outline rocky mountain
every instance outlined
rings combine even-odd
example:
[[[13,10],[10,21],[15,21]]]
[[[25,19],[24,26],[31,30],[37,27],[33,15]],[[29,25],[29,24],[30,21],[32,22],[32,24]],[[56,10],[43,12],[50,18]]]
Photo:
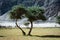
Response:
[[[1,16],[0,17],[0,21],[10,20],[10,19],[9,15],[10,16],[9,12],[7,12]]]
[[[35,6],[40,6],[43,7],[47,10],[45,10],[46,11],[44,15],[48,18],[50,17],[50,18],[53,17],[52,19],[56,16],[57,16],[59,11],[60,11],[60,0],[0,0],[0,19],[4,18],[3,19],[5,18],[6,20],[8,16],[5,15],[8,15],[8,13],[7,13],[14,5],[24,4],[27,7],[36,5]],[[5,14],[6,13],[6,14]],[[6,16],[6,17],[5,16]]]
[[[33,5],[38,1],[34,0],[0,0],[0,15],[2,15],[11,9],[11,7],[15,6],[13,5],[24,4],[26,6],[32,6]],[[44,1],[39,0],[37,5],[40,4],[38,5],[42,6]]]

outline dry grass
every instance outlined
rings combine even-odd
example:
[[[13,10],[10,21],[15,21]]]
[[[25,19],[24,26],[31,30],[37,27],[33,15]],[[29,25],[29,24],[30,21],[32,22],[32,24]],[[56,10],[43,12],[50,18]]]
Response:
[[[32,33],[31,32],[32,36],[23,36],[21,31],[18,29],[0,29],[0,40],[60,40],[60,28],[33,28]],[[27,33],[28,33],[29,29],[22,29]]]

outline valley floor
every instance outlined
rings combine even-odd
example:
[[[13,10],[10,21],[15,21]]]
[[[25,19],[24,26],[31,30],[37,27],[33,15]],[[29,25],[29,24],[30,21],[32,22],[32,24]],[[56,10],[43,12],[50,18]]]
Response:
[[[60,28],[33,28],[32,33],[31,32],[32,36],[23,36],[21,31],[17,28],[13,29],[7,29],[3,28],[1,29],[0,30],[0,40],[60,40]],[[27,34],[29,30],[30,29],[25,29],[27,28],[23,29]]]

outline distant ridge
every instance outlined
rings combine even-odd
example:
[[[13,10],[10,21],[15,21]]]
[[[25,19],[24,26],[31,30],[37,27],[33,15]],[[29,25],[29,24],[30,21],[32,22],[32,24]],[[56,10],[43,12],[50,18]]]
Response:
[[[27,7],[30,6],[35,6],[33,5],[38,6],[44,7],[46,12],[45,13],[44,15],[49,19],[51,16],[52,18],[52,19],[57,16],[59,11],[60,11],[60,0],[0,0],[0,20],[1,18],[4,19],[9,19],[5,16],[7,15],[8,17],[8,13],[7,13],[14,5],[23,4]],[[5,15],[5,13],[6,13],[6,14]]]

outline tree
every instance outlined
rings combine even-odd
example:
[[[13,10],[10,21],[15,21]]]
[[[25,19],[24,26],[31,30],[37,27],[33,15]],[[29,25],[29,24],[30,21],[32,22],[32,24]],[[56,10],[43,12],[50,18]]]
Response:
[[[57,23],[60,24],[60,16],[57,16]]]
[[[10,11],[10,18],[15,20],[17,22],[15,23],[18,28],[22,31],[23,35],[27,35],[26,34],[21,27],[19,27],[17,23],[18,19],[22,19],[22,16],[27,12],[23,6],[14,6],[12,9],[11,13]]]
[[[42,7],[36,6],[32,6],[34,7],[28,7],[27,9],[28,11],[29,12],[24,15],[28,18],[28,22],[29,20],[31,24],[31,27],[28,33],[28,35],[31,35],[31,33],[33,26],[33,21],[40,20],[41,20],[45,21],[46,19],[47,18],[43,15],[44,13],[44,9],[40,8]]]

